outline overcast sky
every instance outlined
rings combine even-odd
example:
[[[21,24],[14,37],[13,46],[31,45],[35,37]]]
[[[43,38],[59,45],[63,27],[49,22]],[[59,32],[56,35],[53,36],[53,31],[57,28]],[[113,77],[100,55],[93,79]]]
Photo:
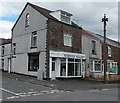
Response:
[[[112,38],[110,39],[118,40],[118,2],[30,2],[37,5],[54,11],[54,10],[61,9],[70,13],[74,15],[73,16],[72,19],[76,20],[79,22],[74,21],[77,23],[82,27],[85,29],[98,34],[103,35],[103,23],[101,20],[104,14],[106,14],[108,18],[107,29],[107,37]],[[15,23],[19,15],[23,9],[26,3],[27,2],[0,2],[0,38],[10,38],[11,36],[11,29]]]

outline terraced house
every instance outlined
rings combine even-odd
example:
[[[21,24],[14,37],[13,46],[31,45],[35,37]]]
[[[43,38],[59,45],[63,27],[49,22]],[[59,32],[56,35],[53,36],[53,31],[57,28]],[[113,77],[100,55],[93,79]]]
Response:
[[[86,65],[85,69],[86,67],[85,72],[85,76],[89,76],[93,77],[102,76],[103,74],[103,67],[102,52],[102,48],[101,48],[102,46],[100,40],[101,39],[99,39],[87,31],[86,30],[82,30],[82,54],[83,52],[86,56],[85,67]]]
[[[11,64],[11,39],[5,39],[1,38],[0,41],[0,70],[2,70],[10,72]]]
[[[120,51],[120,43],[116,41],[112,40],[108,38],[106,38],[107,50],[107,65],[108,67],[107,74],[120,74],[120,59],[119,55]],[[102,46],[102,60],[103,58],[103,48],[104,50],[103,46],[104,44],[103,43],[103,38],[104,40],[103,36],[102,36],[98,34],[94,34],[93,32],[93,36],[94,35],[98,38],[100,39]]]
[[[104,65],[103,60],[104,62],[103,54],[104,46],[103,48],[104,42],[103,44],[104,37],[98,34],[93,33],[85,30],[82,30],[82,53],[85,53],[86,57],[86,63],[85,61],[86,67],[86,72],[85,70],[86,76],[97,77],[103,77],[104,75]],[[120,48],[120,43],[116,41],[112,40],[108,38],[106,38],[107,52],[107,69],[106,74],[110,76],[110,75],[114,76],[120,74],[120,60],[119,56]]]

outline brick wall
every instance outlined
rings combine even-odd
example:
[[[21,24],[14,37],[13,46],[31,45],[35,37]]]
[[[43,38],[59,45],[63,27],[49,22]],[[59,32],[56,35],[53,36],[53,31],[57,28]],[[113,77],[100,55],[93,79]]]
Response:
[[[46,51],[46,74],[48,78],[49,76],[49,50],[61,51],[75,53],[81,53],[82,49],[81,48],[81,33],[79,28],[72,26],[56,21],[49,19],[47,25],[47,31],[46,48],[47,46]],[[72,35],[72,47],[66,46],[64,46],[64,33],[68,33]]]
[[[120,48],[110,45],[108,45],[108,44],[106,45],[111,47],[111,57],[108,57],[107,55],[107,59],[110,60],[115,60],[113,61],[118,62],[118,72],[120,75],[120,53],[119,55],[120,51]],[[102,45],[102,60],[103,58],[103,43]],[[108,48],[107,49],[108,51]]]

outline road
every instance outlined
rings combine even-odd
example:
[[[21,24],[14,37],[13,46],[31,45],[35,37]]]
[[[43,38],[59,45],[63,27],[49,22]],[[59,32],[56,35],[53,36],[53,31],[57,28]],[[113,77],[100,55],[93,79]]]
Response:
[[[37,84],[34,84],[26,81],[21,81],[17,79],[13,79],[4,77],[2,79],[2,87],[0,87],[0,91],[2,91],[2,101],[118,101],[118,91],[117,84],[106,84],[96,83],[92,83],[85,81],[81,81],[81,86],[77,84],[77,82],[78,81],[74,81],[72,82],[71,80],[71,87],[70,86],[67,90],[65,86],[65,85],[59,85],[63,83],[64,84],[65,81],[60,80],[60,82],[58,82],[55,84],[53,84],[59,87],[60,88],[61,86],[61,89],[53,88]],[[75,84],[76,83],[76,85],[72,86],[72,84]],[[92,88],[92,86],[95,87],[97,88]]]

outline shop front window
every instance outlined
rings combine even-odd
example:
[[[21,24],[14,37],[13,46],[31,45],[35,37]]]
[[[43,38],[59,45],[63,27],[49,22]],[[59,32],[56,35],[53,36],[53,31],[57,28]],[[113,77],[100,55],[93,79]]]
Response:
[[[30,54],[29,55],[29,64],[28,68],[29,66],[28,71],[37,71],[39,68],[39,54],[37,53],[32,53]]]
[[[63,58],[61,60],[61,68],[60,75],[62,76],[66,76],[66,60],[67,59]]]
[[[75,76],[80,76],[81,74],[81,63],[80,59],[75,59]]]
[[[75,70],[74,65],[74,59],[68,59],[68,76],[74,76],[75,72],[75,71],[74,68]]]
[[[81,59],[75,59],[71,58],[65,59],[67,58],[62,58],[61,61],[60,75],[61,76],[81,76]],[[68,75],[66,75],[66,74],[67,74]]]
[[[81,74],[81,60],[79,59],[68,59],[68,76],[80,76]]]

